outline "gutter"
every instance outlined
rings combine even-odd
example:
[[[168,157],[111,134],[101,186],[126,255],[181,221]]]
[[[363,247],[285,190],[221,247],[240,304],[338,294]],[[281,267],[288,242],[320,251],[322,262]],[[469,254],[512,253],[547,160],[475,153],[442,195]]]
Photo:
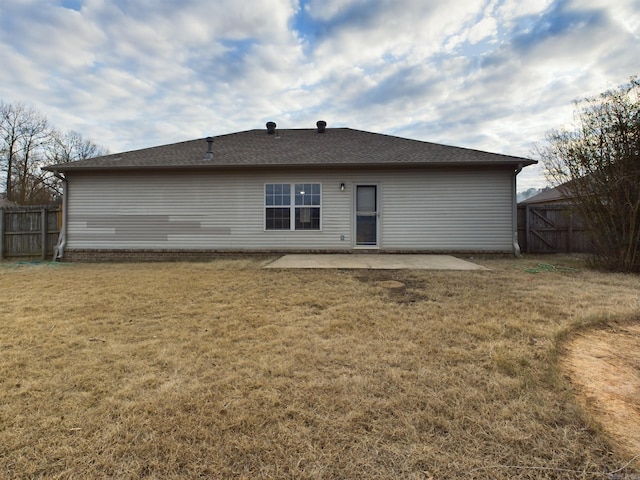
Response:
[[[64,250],[66,245],[67,221],[68,199],[68,183],[66,177],[61,175],[58,171],[54,171],[54,176],[62,181],[63,189],[62,214],[62,224],[60,230],[58,241],[54,249],[53,261],[61,261],[64,255]]]
[[[512,213],[513,242],[514,253],[517,258],[522,257],[521,250],[518,240],[518,229],[517,206],[517,187],[516,183],[517,175],[521,172],[523,168],[523,164],[519,163],[516,168],[514,174],[513,186]]]
[[[268,169],[325,169],[329,168],[342,169],[358,168],[403,169],[426,168],[430,167],[442,168],[505,167],[516,166],[521,169],[525,166],[524,162],[502,161],[487,162],[453,161],[439,161],[437,162],[416,162],[394,163],[383,162],[375,163],[357,162],[349,163],[345,162],[307,163],[273,163],[251,164],[177,164],[155,165],[131,165],[117,166],[111,165],[89,166],[65,166],[65,164],[56,165],[59,169],[44,168],[52,171],[65,173],[69,171],[85,173],[89,172],[149,171],[202,170],[210,170],[217,171],[221,170]],[[527,166],[538,162],[533,161],[525,163]]]

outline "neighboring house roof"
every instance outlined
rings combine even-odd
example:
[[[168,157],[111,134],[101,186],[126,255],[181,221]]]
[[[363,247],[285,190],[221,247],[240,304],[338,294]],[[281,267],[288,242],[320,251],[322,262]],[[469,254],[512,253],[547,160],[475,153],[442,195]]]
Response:
[[[334,128],[320,133],[315,129],[279,129],[273,134],[268,134],[266,130],[253,130],[212,137],[212,155],[207,159],[208,142],[206,138],[104,156],[46,167],[47,170],[64,172],[83,171],[142,169],[178,169],[191,168],[206,169],[255,167],[299,167],[320,166],[324,167],[375,166],[387,167],[437,165],[500,165],[527,166],[538,162],[528,159],[408,139],[347,128]]]
[[[528,205],[537,204],[564,204],[569,203],[573,195],[567,181],[567,183],[543,191],[527,199],[526,199],[519,203],[523,205],[530,204]]]

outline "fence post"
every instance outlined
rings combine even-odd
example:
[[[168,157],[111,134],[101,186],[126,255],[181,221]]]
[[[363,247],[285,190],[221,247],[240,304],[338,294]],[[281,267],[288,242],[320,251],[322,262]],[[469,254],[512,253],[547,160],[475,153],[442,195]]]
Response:
[[[41,240],[42,244],[41,246],[42,260],[46,260],[47,246],[47,209],[42,207],[41,214]]]
[[[5,211],[4,208],[0,208],[0,260],[4,260],[4,215]]]
[[[525,204],[525,228],[526,248],[526,252],[530,254],[531,244],[530,221],[530,208],[529,204]]]
[[[573,218],[572,214],[570,214],[568,220],[568,253],[571,254],[573,253]]]

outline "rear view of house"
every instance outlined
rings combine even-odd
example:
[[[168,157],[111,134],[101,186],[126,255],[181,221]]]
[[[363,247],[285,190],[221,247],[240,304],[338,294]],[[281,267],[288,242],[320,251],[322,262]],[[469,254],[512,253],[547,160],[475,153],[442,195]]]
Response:
[[[523,167],[536,162],[527,159],[395,137],[346,128],[328,129],[323,121],[314,129],[280,129],[271,121],[265,130],[259,129],[116,154],[48,167],[65,178],[65,217],[58,256],[68,260],[203,258],[217,252],[356,252],[361,251],[402,252],[518,252],[515,195],[515,177]]]

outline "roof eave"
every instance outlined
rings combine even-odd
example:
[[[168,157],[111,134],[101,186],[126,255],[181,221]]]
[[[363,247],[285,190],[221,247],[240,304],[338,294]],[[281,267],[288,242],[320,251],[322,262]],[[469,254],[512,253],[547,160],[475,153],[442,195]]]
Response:
[[[169,165],[137,165],[105,166],[74,166],[56,165],[42,168],[45,170],[55,172],[94,172],[117,171],[148,170],[242,170],[249,169],[324,168],[409,168],[448,167],[480,167],[503,166],[528,166],[538,163],[536,160],[517,160],[482,162],[440,162],[372,163],[345,163],[341,162],[333,163],[307,163],[285,164],[247,164],[235,165],[213,164],[209,165],[201,164],[181,165],[177,164]]]

